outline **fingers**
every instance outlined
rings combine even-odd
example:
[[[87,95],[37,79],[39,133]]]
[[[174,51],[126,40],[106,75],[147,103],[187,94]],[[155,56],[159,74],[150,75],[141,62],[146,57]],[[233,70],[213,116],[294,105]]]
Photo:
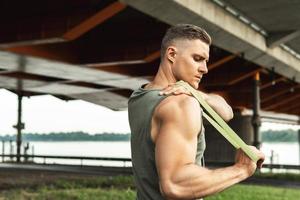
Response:
[[[264,160],[261,159],[257,161],[257,166],[260,170],[262,168]]]
[[[167,95],[171,93],[172,92],[173,92],[175,86],[169,85],[161,91],[160,92],[159,94],[162,95]]]
[[[257,155],[259,159],[256,164],[257,164],[257,166],[259,169],[262,168],[264,160],[265,160],[265,157],[264,152],[263,154],[260,150],[253,146],[250,146]]]
[[[191,95],[189,91],[186,90],[183,86],[179,86],[174,84],[170,84],[170,85],[161,91],[160,92],[159,94],[162,95],[168,95],[172,94],[175,95],[184,94]]]
[[[259,154],[259,160],[257,162],[257,166],[260,170],[262,168],[264,160],[265,160],[265,156],[260,150],[258,156]]]

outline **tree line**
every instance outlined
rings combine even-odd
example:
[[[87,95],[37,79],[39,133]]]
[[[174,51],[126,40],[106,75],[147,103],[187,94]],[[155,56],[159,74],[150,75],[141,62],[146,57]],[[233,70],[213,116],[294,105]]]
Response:
[[[22,136],[22,140],[25,141],[129,141],[130,137],[129,133],[125,134],[113,133],[100,133],[92,135],[91,134],[80,131],[78,132],[61,132],[41,133],[23,133]],[[0,136],[0,140],[8,141],[11,140],[16,140],[16,135],[3,135],[5,136]]]
[[[40,133],[22,133],[22,141],[130,141],[130,133],[125,134],[115,133],[103,133],[91,134],[80,131],[76,132],[62,132]],[[289,129],[285,130],[277,130],[279,131],[269,130],[261,132],[261,137],[263,142],[298,142],[298,135],[296,130]],[[0,136],[0,140],[8,141],[11,140],[16,141],[16,135],[3,135],[5,136]]]
[[[288,130],[280,130],[276,131],[272,130],[263,131],[261,135],[262,137],[262,141],[265,142],[297,142],[298,140],[298,131],[290,129],[286,129]]]

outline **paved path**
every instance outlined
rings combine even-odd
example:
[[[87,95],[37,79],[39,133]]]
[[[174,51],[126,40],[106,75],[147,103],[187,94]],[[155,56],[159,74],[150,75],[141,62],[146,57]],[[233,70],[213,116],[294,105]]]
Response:
[[[131,169],[131,167],[115,167],[93,166],[85,166],[69,165],[65,165],[43,164],[26,164],[6,163],[0,163],[0,169],[3,170],[8,170],[37,171],[48,171],[52,172],[73,173],[86,174],[105,175],[109,175],[107,176],[116,175],[130,175],[132,174]]]
[[[67,173],[74,174],[74,173],[84,175],[84,174],[89,175],[109,176],[124,175],[132,175],[132,171],[131,167],[116,167],[94,166],[88,166],[66,165],[42,164],[27,164],[5,163],[0,163],[0,171],[24,171],[28,172],[33,171],[51,172],[69,174]],[[246,184],[267,185],[279,187],[296,188],[300,188],[300,181],[279,180],[262,178],[252,177],[241,183]]]

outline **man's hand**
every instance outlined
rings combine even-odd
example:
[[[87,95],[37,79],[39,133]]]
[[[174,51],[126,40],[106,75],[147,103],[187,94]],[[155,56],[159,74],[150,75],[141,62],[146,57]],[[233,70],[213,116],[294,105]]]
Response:
[[[240,168],[244,169],[248,175],[249,176],[253,175],[254,171],[255,173],[256,168],[261,168],[263,164],[265,157],[265,155],[259,150],[255,147],[253,146],[249,146],[252,150],[254,152],[258,155],[259,159],[257,163],[253,162],[241,149],[238,149],[236,156],[236,163],[235,165]]]
[[[175,83],[173,84],[167,85],[169,86],[165,88],[158,94],[163,95],[167,95],[171,94],[176,95],[184,94],[192,96],[192,94],[186,89],[182,86],[176,85]]]

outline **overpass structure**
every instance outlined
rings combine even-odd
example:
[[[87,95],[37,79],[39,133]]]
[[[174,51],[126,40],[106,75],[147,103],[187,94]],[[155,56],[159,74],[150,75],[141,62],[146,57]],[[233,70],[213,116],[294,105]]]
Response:
[[[300,2],[292,0],[241,1],[237,0],[79,0],[44,1],[32,0],[25,1],[4,0],[0,4],[0,88],[5,88],[19,95],[20,112],[22,96],[30,96],[50,94],[64,100],[81,99],[116,110],[127,109],[127,100],[133,90],[152,79],[158,67],[160,58],[160,42],[167,28],[178,23],[191,23],[205,28],[213,38],[208,67],[209,72],[202,80],[200,89],[207,92],[214,92],[223,96],[241,116],[247,111],[254,111],[249,123],[254,125],[254,139],[248,139],[259,142],[258,131],[260,123],[259,116],[264,115],[266,119],[273,120],[275,114],[279,120],[299,125],[300,107],[300,31]],[[16,128],[21,131],[22,124],[20,115]]]

